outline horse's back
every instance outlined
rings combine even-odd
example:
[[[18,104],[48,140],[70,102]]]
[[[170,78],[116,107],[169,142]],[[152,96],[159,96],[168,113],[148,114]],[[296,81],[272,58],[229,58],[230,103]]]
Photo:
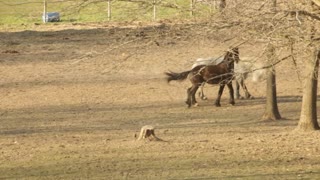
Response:
[[[254,66],[253,70],[254,70],[252,74],[252,81],[254,82],[258,82],[263,80],[264,78],[265,80],[266,74],[266,69],[265,69],[263,64],[261,63],[256,63]]]
[[[265,69],[261,68],[263,67],[263,64],[259,62],[252,60],[255,58],[249,57],[242,57],[240,62],[236,64],[235,65],[234,70],[236,74],[236,79],[246,79],[249,77],[251,77],[253,82],[257,82],[263,80],[265,76]]]
[[[222,80],[226,80],[228,81],[232,79],[233,75],[233,73],[230,73],[226,64],[220,63],[222,64],[214,65],[210,65],[203,67],[203,69],[201,72],[202,75],[204,80],[208,83],[211,84],[219,84]]]
[[[193,68],[197,66],[204,65],[215,65],[220,64],[223,60],[223,58],[219,58],[209,57],[207,58],[200,58],[196,59],[196,60],[192,67]]]

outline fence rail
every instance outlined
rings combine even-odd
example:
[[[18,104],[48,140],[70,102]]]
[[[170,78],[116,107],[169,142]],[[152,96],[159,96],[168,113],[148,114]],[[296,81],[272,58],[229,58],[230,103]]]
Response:
[[[12,24],[42,22],[42,15],[47,12],[59,12],[61,17],[61,21],[71,22],[75,21],[82,22],[120,21],[133,21],[137,20],[142,21],[148,21],[164,19],[182,19],[202,17],[208,17],[213,13],[219,10],[222,0],[141,0],[37,0],[13,0],[9,1],[5,0],[0,0],[0,24]]]

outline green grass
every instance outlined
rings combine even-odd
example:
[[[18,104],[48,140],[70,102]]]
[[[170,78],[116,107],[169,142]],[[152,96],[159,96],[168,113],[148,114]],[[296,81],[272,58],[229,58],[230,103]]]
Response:
[[[108,21],[107,14],[107,1],[94,3],[85,3],[81,0],[58,2],[48,0],[48,5],[47,12],[59,12],[61,17],[61,22],[101,22]],[[0,26],[11,25],[25,25],[37,23],[42,23],[43,1],[27,0],[12,0],[10,1],[0,0]],[[153,21],[153,8],[151,4],[144,4],[131,2],[117,1],[112,1],[112,17],[111,21],[119,22],[126,21]],[[161,6],[157,6],[157,14],[156,16],[157,20],[166,19],[177,19],[181,20],[186,19],[190,19],[190,1],[180,0],[169,0],[163,1],[167,4],[175,4],[180,8],[173,8]],[[195,17],[207,17],[210,13],[210,7],[207,5],[197,4],[195,10]]]

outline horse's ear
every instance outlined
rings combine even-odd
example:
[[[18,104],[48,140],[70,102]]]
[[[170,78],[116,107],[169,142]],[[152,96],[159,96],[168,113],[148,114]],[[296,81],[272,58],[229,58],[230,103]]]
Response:
[[[237,47],[233,48],[232,49],[233,53],[237,53],[238,55],[239,51],[239,48]]]

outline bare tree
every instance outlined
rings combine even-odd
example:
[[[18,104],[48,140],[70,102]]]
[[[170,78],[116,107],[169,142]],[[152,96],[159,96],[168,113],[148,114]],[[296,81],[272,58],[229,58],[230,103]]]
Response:
[[[276,83],[276,79],[275,66],[271,65],[267,72],[267,79],[266,98],[266,108],[264,114],[262,118],[264,120],[277,120],[281,119],[281,116],[278,109],[277,100]],[[267,53],[268,60],[272,63],[274,63],[275,55],[275,50],[273,45],[269,44],[268,48]]]
[[[275,68],[274,66],[270,66],[272,67],[268,69],[267,74],[267,80],[266,99],[266,107],[265,112],[262,118],[264,120],[278,120],[282,118],[278,109],[277,100],[276,81],[276,77]],[[270,62],[273,63],[275,58],[275,49],[273,45],[271,44],[269,44],[267,51],[267,57]],[[276,13],[277,0],[272,0],[272,10],[275,15]]]
[[[302,105],[300,118],[297,129],[303,131],[316,130],[320,129],[317,120],[317,91],[318,77],[318,73],[320,54],[320,49],[316,48],[314,50],[314,58],[310,61],[308,61],[308,65],[307,63],[309,73],[305,82],[302,104]]]
[[[316,30],[315,26],[313,22],[311,22],[310,25],[310,40],[311,44],[309,45],[314,49],[312,49],[314,56],[307,61],[307,74],[308,72],[305,82],[302,104],[300,119],[298,125],[297,130],[304,131],[316,130],[320,129],[317,119],[317,94],[318,78],[318,74],[320,55],[320,48],[319,44],[315,40]],[[320,9],[317,5],[319,5],[315,3],[320,1],[317,1],[313,0],[309,3],[311,4],[311,11],[316,11]]]

